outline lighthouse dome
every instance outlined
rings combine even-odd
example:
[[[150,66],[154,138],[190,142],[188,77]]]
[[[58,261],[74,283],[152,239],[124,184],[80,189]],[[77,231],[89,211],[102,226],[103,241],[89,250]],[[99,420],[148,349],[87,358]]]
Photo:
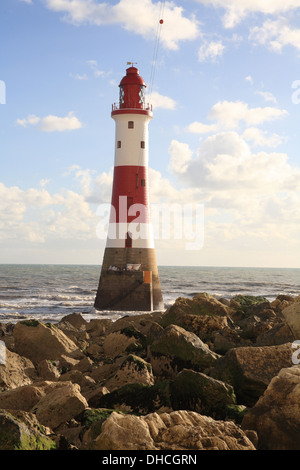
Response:
[[[130,85],[137,85],[146,87],[146,85],[143,79],[139,74],[139,70],[135,67],[131,66],[126,70],[126,74],[121,81],[119,86]]]

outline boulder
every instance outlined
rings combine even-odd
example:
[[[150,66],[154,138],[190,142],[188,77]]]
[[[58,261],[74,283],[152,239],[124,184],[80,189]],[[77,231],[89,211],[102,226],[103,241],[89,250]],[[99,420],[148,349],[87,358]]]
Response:
[[[186,330],[176,325],[168,325],[157,337],[150,346],[150,362],[153,369],[154,375],[159,375],[163,377],[172,378],[176,376],[178,372],[184,368],[190,368],[198,371],[202,371],[214,365],[219,357],[217,354],[210,350],[208,346],[200,340],[200,338],[193,333]]]
[[[293,303],[282,310],[282,315],[285,321],[289,327],[294,336],[296,340],[300,339],[300,297],[297,297]]]
[[[0,450],[20,450],[24,451],[31,450],[54,450],[56,447],[55,442],[44,435],[36,429],[32,429],[6,411],[0,409]]]
[[[92,319],[86,326],[86,330],[88,333],[91,339],[95,340],[93,339],[99,338],[106,335],[113,324],[112,320],[108,319]]]
[[[10,410],[20,410],[28,412],[38,403],[40,399],[49,393],[56,389],[61,387],[61,384],[56,382],[46,381],[42,381],[29,385],[25,385],[11,390],[3,391],[0,395],[0,408]]]
[[[63,317],[58,324],[58,327],[62,329],[66,328],[67,329],[72,329],[72,327],[78,330],[86,330],[88,323],[82,316],[81,314],[77,313],[73,313]]]
[[[78,350],[78,348],[74,342],[70,339],[58,328],[52,324],[44,324],[35,320],[30,320],[28,321],[23,321],[16,324],[14,329],[15,347],[15,352],[28,358],[36,365],[44,359],[51,360],[56,360],[61,354],[70,355]]]
[[[219,359],[216,365],[211,371],[210,375],[233,386],[238,402],[247,406],[253,406],[265,390],[274,376],[282,369],[291,365],[292,355],[292,345],[288,343],[283,345],[259,347],[244,347],[231,349],[223,357]]]
[[[153,413],[143,417],[128,415],[124,415],[113,412],[106,421],[102,424],[101,433],[95,438],[93,448],[99,450],[150,450],[150,451],[161,450],[255,450],[255,448],[244,432],[232,422],[215,421],[211,418],[189,411],[174,411],[176,412],[158,414]]]
[[[258,401],[253,408],[248,411],[242,422],[242,428],[246,430],[253,430],[257,432],[258,438],[258,447],[262,450],[300,450],[300,367],[298,365],[283,369],[271,381],[262,397]]]
[[[38,420],[42,425],[47,426],[54,430],[60,425],[70,420],[80,414],[84,409],[88,408],[88,404],[86,400],[80,392],[80,386],[77,384],[73,384],[70,382],[61,382],[53,391],[41,398],[34,408],[34,411]]]
[[[107,394],[103,395],[97,400],[94,397],[93,404],[94,408],[102,408],[113,409],[124,412],[128,412],[136,414],[147,414],[155,411],[159,412],[172,410],[170,399],[170,383],[167,381],[163,381],[151,386],[137,383],[132,384],[128,384]]]
[[[184,369],[176,377],[170,388],[172,409],[177,410],[188,410],[195,411],[201,414],[210,416],[216,419],[225,419],[227,412],[227,407],[231,405],[236,405],[236,398],[232,387],[222,382],[212,378],[202,373]]]
[[[37,370],[39,377],[45,380],[54,381],[60,377],[60,372],[56,365],[51,361],[47,361],[49,360],[45,359],[40,362],[39,362],[37,366]]]
[[[116,373],[112,376],[109,379],[105,384],[108,390],[112,391],[124,385],[135,383],[139,383],[149,385],[154,385],[154,377],[152,373],[152,369],[151,365],[138,356],[133,355],[129,355],[122,363],[120,367]]]
[[[203,294],[198,294],[191,299],[180,297],[174,303],[165,313],[159,323],[164,327],[173,324],[181,327],[198,335],[202,339],[202,334],[211,335],[213,331],[221,329],[228,326],[228,321],[231,311],[231,309],[207,293],[201,293]]]
[[[19,387],[23,385],[29,384],[37,378],[37,373],[35,369],[34,365],[30,359],[21,356],[13,352],[6,348],[5,360],[5,364],[0,364],[0,391],[3,390]]]
[[[127,354],[131,352],[137,352],[142,350],[146,348],[146,337],[133,327],[129,326],[118,331],[110,333],[104,340],[103,345],[103,350],[106,357],[114,358],[122,354]]]

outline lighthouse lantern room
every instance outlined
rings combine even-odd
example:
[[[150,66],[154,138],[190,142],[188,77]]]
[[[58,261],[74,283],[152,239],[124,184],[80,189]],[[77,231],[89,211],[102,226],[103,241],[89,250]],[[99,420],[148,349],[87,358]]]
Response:
[[[149,134],[148,127],[153,115],[151,106],[146,104],[145,97],[146,85],[137,68],[131,64],[119,85],[119,103],[113,105],[111,115],[115,122],[115,147],[114,170],[110,219],[106,246],[103,259],[98,289],[94,305],[97,310],[148,311],[163,309],[163,302],[156,258],[150,212],[148,170],[149,148]]]

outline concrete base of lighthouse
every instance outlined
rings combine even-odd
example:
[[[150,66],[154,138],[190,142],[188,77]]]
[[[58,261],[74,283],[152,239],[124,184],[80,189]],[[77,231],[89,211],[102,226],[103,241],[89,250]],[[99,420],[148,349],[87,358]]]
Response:
[[[146,311],[163,310],[164,306],[156,260],[155,250],[152,248],[132,248],[128,249],[124,248],[106,248],[104,255],[99,284],[94,306],[98,310],[142,311]]]

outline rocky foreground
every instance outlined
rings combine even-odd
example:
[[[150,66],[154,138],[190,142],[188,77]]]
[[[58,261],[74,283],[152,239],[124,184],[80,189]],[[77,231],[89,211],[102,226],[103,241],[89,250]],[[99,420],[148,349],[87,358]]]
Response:
[[[295,348],[300,337],[300,297],[279,296],[271,303],[262,297],[237,296],[229,302],[225,299],[218,300],[207,294],[198,294],[192,299],[180,298],[165,312],[124,317],[114,322],[107,319],[85,321],[84,315],[74,314],[65,317],[56,325],[30,320],[12,324],[0,324],[0,341],[6,345],[5,364],[0,365],[0,450],[22,449],[31,450],[198,450],[300,450],[300,364],[300,355]]]

